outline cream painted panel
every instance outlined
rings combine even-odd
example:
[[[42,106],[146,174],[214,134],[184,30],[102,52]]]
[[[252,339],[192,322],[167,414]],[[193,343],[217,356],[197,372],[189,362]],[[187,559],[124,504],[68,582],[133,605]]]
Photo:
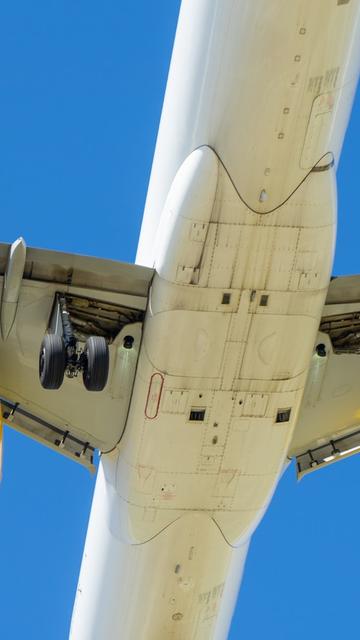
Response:
[[[260,417],[265,415],[266,410],[269,399],[268,394],[251,393],[246,395],[245,400],[243,404],[243,410],[242,415],[245,416]]]
[[[251,316],[249,313],[249,309],[251,302],[251,291],[242,290],[237,313],[232,315],[229,336],[229,340],[233,342],[242,342],[246,340],[248,333],[251,320]]]
[[[221,212],[212,213],[219,220],[209,224],[204,243],[195,242],[197,253],[193,258],[191,267],[177,266],[177,277],[185,283],[199,282],[198,294],[187,290],[186,299],[182,291],[182,304],[187,306],[192,297],[201,302],[204,287],[264,289],[277,290],[300,290],[309,291],[326,287],[333,254],[326,249],[332,246],[336,206],[336,188],[334,171],[312,173],[288,202],[276,212],[260,217],[244,208],[227,176],[222,176],[220,182],[222,186],[217,197],[224,197]],[[224,190],[232,192],[237,203],[238,224],[226,224],[229,199]],[[209,309],[209,296],[206,292],[207,305]],[[230,197],[231,207],[236,206]],[[326,266],[324,270],[324,256],[326,256]],[[155,290],[154,297],[158,296]],[[229,308],[223,310],[229,312]]]
[[[236,511],[252,511],[256,510],[259,514],[263,508],[267,501],[276,480],[277,473],[253,475],[241,474],[240,473],[237,486],[236,494],[231,505],[232,509],[224,510],[229,512],[233,509],[234,517],[234,524],[236,521]],[[237,539],[246,536],[246,531],[239,526],[237,529]],[[227,535],[225,530],[223,534]]]
[[[157,472],[151,480],[151,489],[142,490],[140,478],[138,484],[133,486],[130,500],[127,501],[131,507],[128,512],[129,520],[129,531],[134,541],[140,542],[147,539],[159,531],[163,527],[170,523],[183,512],[187,510],[217,512],[215,511],[261,510],[272,490],[282,459],[274,468],[267,464],[268,471],[256,473],[238,471],[233,467],[225,467],[221,469],[199,469],[197,473],[188,473],[174,472],[173,474]],[[235,484],[230,491],[219,490],[219,478],[224,479],[224,474],[228,474],[227,481]],[[245,533],[239,525],[237,531],[237,537],[241,537]],[[149,519],[151,512],[154,517]]]
[[[242,232],[242,228],[238,225],[221,225],[217,225],[217,231],[215,244],[211,259],[211,265],[208,283],[209,287],[229,288],[232,287],[233,273],[239,248],[239,242]]]
[[[218,186],[212,216],[213,223],[217,225],[221,222],[225,225],[238,225],[250,227],[282,227],[284,233],[292,227],[313,227],[318,228],[336,222],[336,185],[335,172],[332,168],[318,172],[311,172],[286,202],[278,209],[265,215],[256,214],[244,204],[226,172],[220,166]]]
[[[186,422],[186,413],[180,416],[165,416],[161,414],[156,420],[144,420],[141,442],[138,452],[136,462],[139,466],[171,474],[196,472],[199,460],[199,455],[203,442],[205,426],[203,422]],[[152,446],[155,440],[158,446]],[[175,450],[177,455],[172,455]]]
[[[272,290],[283,291],[289,288],[290,279],[294,264],[294,262],[299,241],[299,229],[295,228],[277,228],[272,251],[271,267],[268,272],[266,282],[266,290]]]
[[[319,160],[323,156],[332,122],[334,112],[341,94],[339,90],[334,90],[319,95],[314,99],[305,138],[303,150],[301,158],[301,167],[310,170]],[[333,84],[336,85],[336,80],[339,70],[339,68],[333,70]],[[331,161],[331,158],[324,158],[325,163]]]
[[[291,431],[293,423],[276,424],[274,420],[267,418],[247,419],[242,417],[243,429],[231,428],[223,461],[223,469],[237,469],[241,476],[263,476],[278,473],[279,462],[282,458],[284,447]],[[237,503],[242,503],[242,487],[241,482],[237,485],[236,496]],[[253,478],[254,484],[258,484],[258,479]],[[248,428],[245,428],[247,422]]]
[[[291,257],[284,253],[287,231],[278,232],[279,227],[290,228],[289,243],[293,248],[293,228],[312,227],[314,235],[335,222],[334,172],[312,173],[302,185],[308,169],[299,166],[311,110],[316,96],[349,83],[350,94],[333,110],[327,136],[316,138],[315,153],[322,147],[338,156],[359,64],[359,4],[352,1],[346,5],[312,0],[233,0],[184,0],[137,258],[152,265],[158,254],[168,262],[170,278],[184,283],[182,294],[177,285],[171,293],[154,281],[154,308],[149,301],[148,332],[144,341],[129,419],[117,462],[117,488],[110,525],[103,512],[104,495],[99,493],[99,524],[102,544],[92,544],[102,557],[93,576],[88,570],[89,594],[82,609],[83,637],[109,637],[106,610],[118,629],[130,622],[123,635],[154,638],[175,636],[204,640],[211,638],[211,606],[220,613],[217,600],[221,585],[207,580],[205,591],[193,589],[189,574],[177,584],[189,594],[186,603],[192,607],[207,603],[202,613],[184,608],[194,625],[191,634],[179,609],[160,629],[156,594],[161,593],[166,616],[170,579],[177,580],[175,555],[194,526],[205,558],[196,575],[209,571],[221,561],[221,572],[231,567],[227,555],[217,554],[218,546],[208,543],[207,528],[198,520],[189,520],[182,530],[182,510],[210,510],[224,537],[234,543],[255,529],[272,495],[280,475],[298,405],[325,292],[315,291],[318,263],[315,258],[307,271],[299,266],[292,281],[292,294],[277,297],[279,287],[289,288],[286,272],[291,269]],[[172,238],[159,253],[154,242],[166,199],[178,169],[198,146],[211,145],[228,169],[227,186],[218,179],[210,218],[193,220],[193,225],[176,227],[181,246]],[[188,392],[187,407],[179,401],[174,406],[184,408],[184,413],[159,413],[151,423],[143,417],[150,382],[158,367],[163,369],[165,391]],[[186,455],[183,448],[188,406],[202,399],[210,411],[189,445],[197,447],[197,464],[192,473],[170,472],[170,461]],[[236,254],[220,226],[225,222],[245,227],[239,242],[239,271],[230,306],[218,309]],[[249,321],[252,325],[244,366],[249,377],[231,381],[234,362],[230,338],[247,340]],[[129,540],[144,541],[159,534],[150,544],[153,556],[141,555],[146,545],[129,548],[117,565],[114,561],[121,554],[108,533],[115,529]],[[269,395],[264,417],[240,415],[240,400],[245,406],[248,393]],[[270,293],[270,302],[298,315],[285,319],[259,306],[262,292]],[[243,331],[239,322],[231,323],[231,314],[238,311],[239,293],[248,313]],[[291,424],[275,425],[276,410],[284,405],[292,408]],[[319,241],[318,253],[331,254],[332,234],[325,231]],[[296,190],[280,209],[261,217],[249,211],[245,203],[264,213],[280,203]],[[140,591],[122,589],[123,566]],[[213,640],[223,640],[228,630],[224,618]],[[280,254],[268,291],[274,246]],[[299,251],[312,251],[311,239],[304,236]],[[142,617],[132,609],[135,595],[142,604]],[[104,627],[94,626],[94,601]],[[303,369],[297,377],[273,380],[273,375],[296,375],[301,364]],[[206,292],[209,276],[220,289]],[[322,263],[324,282],[329,275],[329,261]],[[195,465],[195,455],[192,451],[185,470]],[[247,412],[260,410],[249,398]],[[150,450],[160,470],[151,466]],[[98,575],[109,577],[109,583],[97,580]],[[178,203],[186,197],[180,188]],[[154,362],[146,362],[146,349]],[[121,602],[117,589],[120,575]],[[307,154],[314,152],[309,144]]]
[[[267,275],[270,268],[271,256],[276,229],[258,226],[243,226],[241,229],[240,241],[237,259],[234,270],[234,274],[231,285],[234,288],[241,288],[253,290],[265,288]]]
[[[189,513],[177,520],[152,540],[144,545],[127,545],[113,534],[111,514],[116,506],[116,494],[112,498],[101,467],[91,515],[70,635],[71,640],[81,638],[115,640],[132,640],[136,639],[157,640],[176,636],[187,639],[208,640],[213,636],[215,626],[221,624],[220,630],[227,632],[241,577],[247,550],[247,543],[237,550],[232,549],[226,542],[217,526],[206,513]],[[103,581],[98,578],[103,575],[108,578]],[[141,616],[138,610],[141,602]]]
[[[272,496],[272,490],[265,503],[261,508],[256,510],[252,509],[241,509],[230,511],[219,511],[214,514],[214,519],[222,532],[226,540],[234,546],[235,548],[241,545],[244,538],[246,539],[253,534],[263,517]],[[273,490],[276,486],[274,482],[273,486]],[[243,532],[239,537],[239,531]]]
[[[218,161],[216,156],[210,148],[205,146],[194,151],[184,162],[177,173],[171,186],[164,208],[162,216],[162,221],[156,241],[156,259],[155,264],[157,272],[161,277],[169,281],[188,283],[192,282],[193,272],[199,265],[211,216],[217,183],[218,171]]]
[[[315,311],[322,307],[326,294],[326,288],[318,291],[287,291],[289,292],[261,290],[256,292],[256,315],[276,315],[281,316],[285,315],[296,316],[305,316],[314,317]],[[268,295],[268,302],[266,306],[261,306],[260,302],[263,295]],[[249,314],[249,319],[252,319]]]
[[[180,414],[184,414],[187,407],[188,401],[189,392],[184,390],[168,389],[164,391],[161,407],[162,413]]]
[[[153,316],[155,316],[161,312],[173,310],[186,310],[208,312],[220,312],[223,314],[232,314],[237,311],[241,292],[232,290],[222,289],[209,289],[201,286],[183,286],[178,283],[170,283],[156,276],[156,285],[151,288],[149,299],[149,307]],[[232,295],[228,304],[222,304],[223,293],[228,291]]]
[[[280,316],[270,316],[256,315],[253,319],[250,330],[247,346],[241,371],[241,377],[251,379],[265,379],[272,380],[292,378],[298,375],[307,369],[308,363],[313,345],[313,337],[318,325],[317,321],[308,317]],[[302,341],[294,340],[293,336],[299,335],[301,331]]]
[[[291,2],[259,0],[253,12],[254,0],[244,0],[240,2],[208,1],[199,0],[196,4],[189,0],[183,4],[172,60],[137,258],[140,263],[153,265],[155,253],[154,239],[169,190],[178,169],[189,154],[199,146],[206,144],[216,149],[244,201],[258,211],[269,211],[287,199],[309,170],[300,166],[303,149],[314,101],[318,95],[346,87],[342,98],[333,110],[327,131],[314,145],[307,144],[307,156],[318,161],[327,151],[332,151],[338,160],[358,74],[360,57],[360,27],[358,2],[352,1],[343,6],[328,0],[295,0]],[[268,197],[259,202],[263,189]]]
[[[221,313],[199,313],[191,311],[168,311],[147,319],[144,336],[144,347],[154,367],[171,375],[188,377],[195,376],[207,378],[213,378],[219,375],[222,359],[224,344],[228,330],[229,322],[229,316]]]
[[[301,229],[299,237],[299,248],[295,259],[294,272],[291,284],[292,288],[297,289],[324,289],[328,284],[328,276],[332,263],[332,254],[325,250],[332,245],[333,235],[333,231],[331,226],[317,229]]]

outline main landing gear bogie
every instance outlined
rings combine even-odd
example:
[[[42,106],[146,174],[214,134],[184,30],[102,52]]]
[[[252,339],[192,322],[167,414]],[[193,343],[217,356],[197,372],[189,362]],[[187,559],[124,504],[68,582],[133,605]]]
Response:
[[[65,375],[69,378],[77,377],[81,372],[85,388],[89,391],[102,391],[106,386],[109,370],[109,350],[108,343],[105,337],[92,335],[87,338],[84,346],[76,339],[64,298],[57,296],[49,328],[42,341],[39,356],[39,376],[41,385],[44,389],[55,390],[61,387]]]
[[[92,336],[87,339],[83,351],[79,353],[74,363],[74,354],[73,349],[69,360],[63,338],[56,334],[47,333],[44,337],[41,346],[39,360],[39,376],[42,387],[46,389],[56,390],[60,388],[63,382],[65,374],[70,378],[77,377],[78,373],[82,371],[83,382],[85,387],[88,391],[102,391],[105,387],[107,382],[109,369],[109,349],[105,338],[98,336]]]

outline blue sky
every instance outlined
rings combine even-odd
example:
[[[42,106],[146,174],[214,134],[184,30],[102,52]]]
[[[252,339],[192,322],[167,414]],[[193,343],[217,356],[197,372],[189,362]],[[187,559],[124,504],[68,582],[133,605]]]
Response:
[[[0,200],[1,240],[9,242],[22,234],[29,245],[83,253],[130,261],[134,259],[158,125],[179,4],[178,0],[105,0],[101,4],[88,0],[59,1],[51,0],[14,0],[0,5]],[[231,640],[240,639],[284,638],[303,639],[304,635],[332,638],[356,636],[360,564],[358,545],[360,518],[358,506],[360,459],[356,456],[296,483],[293,467],[281,482],[272,504],[254,539],[250,550],[245,577],[230,636]],[[68,630],[94,483],[86,471],[58,455],[8,430],[5,441],[3,482],[0,488],[0,521],[1,569],[0,592],[1,640],[65,640]],[[360,96],[356,102],[339,172],[339,233],[334,273],[360,273],[358,201],[357,148],[360,129]]]

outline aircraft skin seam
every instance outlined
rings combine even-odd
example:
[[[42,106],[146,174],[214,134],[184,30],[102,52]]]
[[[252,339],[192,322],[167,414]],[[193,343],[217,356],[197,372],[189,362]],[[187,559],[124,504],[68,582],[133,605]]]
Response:
[[[266,211],[260,211],[255,209],[248,204],[242,196],[232,177],[230,172],[216,149],[210,145],[201,145],[193,150],[195,151],[204,147],[208,147],[216,156],[220,164],[224,170],[232,185],[238,197],[247,209],[252,212],[259,215],[265,215],[273,213],[285,205],[304,183],[311,174],[312,173],[329,170],[335,166],[335,159],[332,152],[328,151],[322,155],[319,159],[307,173],[300,182],[284,200],[275,207]],[[330,162],[325,165],[320,167],[318,165],[330,154],[331,158]]]
[[[117,442],[108,450],[100,451],[100,454],[103,455],[110,454],[116,450],[122,439],[125,433],[128,421],[131,404],[131,402],[129,402],[123,428],[119,438]],[[144,315],[146,315],[148,308],[151,308],[151,294],[152,288],[153,276],[150,283],[148,299],[146,308],[144,311]],[[137,378],[139,362],[139,358],[138,356],[135,367],[135,372],[132,385],[131,396],[132,396],[136,378]],[[141,350],[143,341],[143,331],[141,331],[141,335],[139,345],[139,355]]]

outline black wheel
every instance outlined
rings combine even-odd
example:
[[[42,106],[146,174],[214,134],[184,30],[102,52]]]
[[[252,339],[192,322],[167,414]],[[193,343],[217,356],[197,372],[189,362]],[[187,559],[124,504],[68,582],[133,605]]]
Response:
[[[108,345],[104,337],[92,336],[87,339],[84,352],[85,358],[85,363],[83,373],[83,381],[87,390],[92,391],[102,391],[107,383],[109,368],[109,352]]]
[[[42,342],[39,357],[39,376],[41,384],[45,389],[59,389],[63,381],[66,365],[66,354],[64,342],[61,336],[56,334],[45,334],[44,338]]]

